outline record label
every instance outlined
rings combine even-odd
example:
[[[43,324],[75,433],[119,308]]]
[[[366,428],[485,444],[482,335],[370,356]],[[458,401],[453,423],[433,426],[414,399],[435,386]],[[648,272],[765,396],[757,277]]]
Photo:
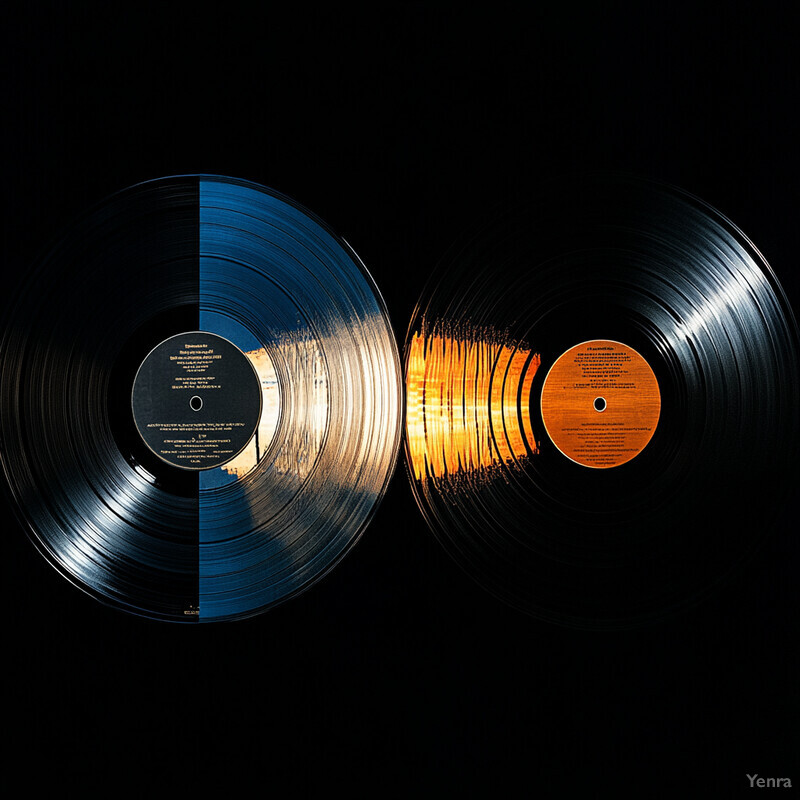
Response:
[[[584,466],[602,469],[621,465],[636,457],[650,441],[658,423],[661,407],[659,386],[652,368],[640,354],[626,344],[605,340],[592,340],[572,347],[556,360],[545,379],[541,400],[542,419],[548,434],[558,450],[571,460]]]
[[[160,458],[170,464],[187,470],[206,470],[226,464],[243,450],[254,435],[260,417],[262,400],[260,380],[251,362],[241,350],[223,337],[205,332],[189,332],[169,338],[154,348],[143,361],[135,379],[132,394],[132,406],[136,426],[145,443]]]

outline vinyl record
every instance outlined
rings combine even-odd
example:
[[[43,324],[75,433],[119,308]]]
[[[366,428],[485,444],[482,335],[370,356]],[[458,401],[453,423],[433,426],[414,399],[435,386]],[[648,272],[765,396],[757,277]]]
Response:
[[[305,590],[339,562],[361,535],[383,495],[398,455],[402,418],[400,357],[382,298],[355,252],[317,217],[285,196],[250,182],[218,176],[178,176],[143,183],[116,194],[75,222],[40,262],[4,321],[0,365],[0,452],[8,490],[35,545],[66,578],[102,602],[135,614],[168,621],[195,622],[236,619],[259,613]]]
[[[777,280],[763,256],[736,226],[701,200],[673,187],[620,176],[595,176],[557,181],[457,244],[431,277],[412,318],[405,346],[407,409],[405,448],[410,483],[423,516],[446,551],[479,585],[522,611],[555,624],[584,628],[622,628],[649,623],[695,604],[743,568],[759,548],[797,470],[799,377],[797,323]]]

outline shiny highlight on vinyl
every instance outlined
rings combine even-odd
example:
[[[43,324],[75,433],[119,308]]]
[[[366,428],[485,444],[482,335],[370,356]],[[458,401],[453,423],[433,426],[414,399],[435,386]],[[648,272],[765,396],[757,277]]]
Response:
[[[541,358],[525,346],[505,343],[500,335],[490,330],[472,330],[466,326],[451,325],[446,321],[429,324],[423,319],[419,330],[411,336],[406,355],[406,429],[407,453],[415,480],[457,479],[462,478],[480,479],[488,469],[502,464],[513,466],[539,451],[531,427],[528,404],[533,380]]]

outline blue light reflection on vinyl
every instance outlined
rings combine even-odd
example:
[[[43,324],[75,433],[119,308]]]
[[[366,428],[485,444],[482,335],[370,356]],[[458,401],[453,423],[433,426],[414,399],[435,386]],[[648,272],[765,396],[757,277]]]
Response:
[[[360,536],[392,473],[399,448],[401,402],[399,356],[381,299],[355,255],[313,216],[289,200],[256,185],[231,179],[211,177],[200,180],[199,288],[201,329],[226,337],[244,352],[269,364],[270,376],[263,376],[265,396],[280,399],[266,405],[275,435],[263,436],[258,461],[240,468],[235,465],[199,473],[199,588],[201,621],[242,617],[259,612],[307,588],[333,566]]]

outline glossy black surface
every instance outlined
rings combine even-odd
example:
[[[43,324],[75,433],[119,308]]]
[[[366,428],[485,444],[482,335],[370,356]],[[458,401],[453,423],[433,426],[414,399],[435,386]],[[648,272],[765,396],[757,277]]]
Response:
[[[185,9],[43,3],[8,10],[2,36],[4,120],[3,305],[14,302],[12,282],[76,213],[120,187],[170,173],[205,171],[246,177],[294,196],[339,230],[371,268],[402,343],[425,278],[453,244],[544,178],[574,171],[622,169],[684,187],[733,219],[757,244],[798,306],[798,131],[794,112],[800,68],[793,9],[733,2],[724,7],[681,4],[534,5],[526,18],[518,7],[399,4],[347,12],[342,6],[269,8],[266,22],[241,5]],[[355,796],[499,797],[521,792],[549,797],[731,797],[751,789],[745,773],[797,777],[798,571],[800,563],[794,506],[790,506],[751,569],[703,606],[655,627],[603,635],[553,627],[496,602],[452,562],[422,521],[406,478],[399,474],[365,536],[343,564],[297,603],[231,626],[162,626],[114,613],[54,576],[7,509],[3,512],[3,654],[9,698],[7,765],[29,785],[47,773],[63,788],[93,786],[113,794],[123,785],[140,792],[253,792],[318,797],[343,787]]]
[[[760,549],[780,510],[788,505],[800,425],[800,341],[793,313],[773,271],[749,239],[732,223],[698,199],[668,185],[612,174],[566,178],[531,188],[528,202],[500,215],[458,243],[430,279],[409,326],[409,339],[424,329],[470,327],[472,337],[491,336],[510,347],[530,349],[542,358],[529,395],[518,402],[530,416],[537,452],[520,461],[507,460],[473,480],[459,472],[453,479],[411,481],[418,506],[445,549],[481,586],[520,609],[555,624],[602,629],[651,624],[662,616],[683,612],[740,572]],[[599,339],[621,342],[639,352],[655,372],[661,396],[661,415],[652,440],[635,459],[611,469],[590,469],[563,456],[546,433],[539,403],[546,374],[561,354],[579,343]],[[497,416],[500,396],[481,397]],[[440,400],[432,384],[434,414]]]

